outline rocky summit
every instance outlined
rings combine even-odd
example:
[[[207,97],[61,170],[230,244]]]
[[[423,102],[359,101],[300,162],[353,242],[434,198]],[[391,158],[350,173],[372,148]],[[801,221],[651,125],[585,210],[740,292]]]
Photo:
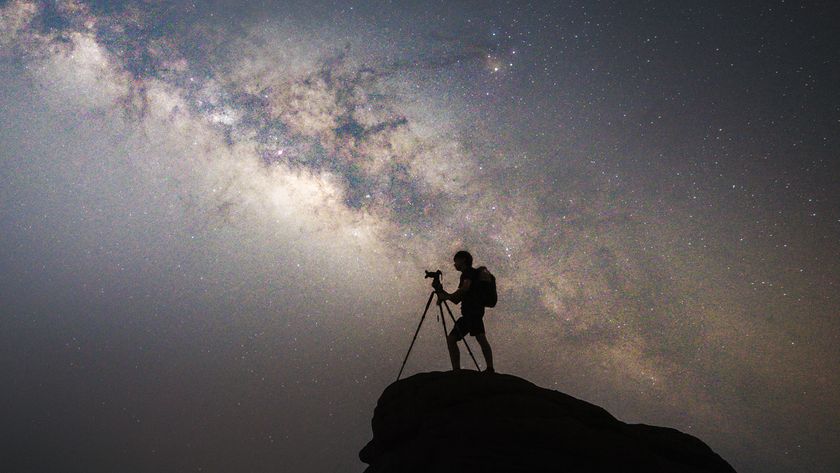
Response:
[[[733,468],[699,439],[671,428],[622,423],[602,408],[560,392],[539,387],[523,379],[511,375],[459,371],[421,373],[396,382],[386,388],[377,403],[372,422],[373,438],[360,452],[360,459],[369,465],[364,473],[459,472],[672,472],[679,473],[734,472]]]

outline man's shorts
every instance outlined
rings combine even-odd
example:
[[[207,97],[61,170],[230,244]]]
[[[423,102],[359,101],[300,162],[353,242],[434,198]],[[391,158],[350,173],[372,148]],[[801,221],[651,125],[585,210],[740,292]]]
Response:
[[[456,337],[456,340],[461,340],[468,334],[474,336],[486,333],[482,316],[463,316],[456,320],[454,327],[450,333]]]

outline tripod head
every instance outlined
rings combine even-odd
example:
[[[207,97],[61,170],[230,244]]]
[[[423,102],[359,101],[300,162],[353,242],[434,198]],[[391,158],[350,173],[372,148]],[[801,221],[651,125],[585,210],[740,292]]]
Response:
[[[442,288],[440,279],[443,273],[439,270],[433,272],[431,271],[425,271],[425,278],[431,278],[433,279],[432,283],[432,287],[438,290]]]

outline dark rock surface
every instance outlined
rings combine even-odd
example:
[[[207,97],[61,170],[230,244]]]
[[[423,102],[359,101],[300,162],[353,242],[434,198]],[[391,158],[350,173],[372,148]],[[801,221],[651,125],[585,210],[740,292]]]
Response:
[[[374,437],[360,452],[360,459],[369,465],[365,473],[460,472],[664,472],[694,473],[705,472],[733,472],[732,467],[700,440],[674,429],[637,424],[626,424],[616,419],[604,409],[560,392],[542,388],[515,376],[463,370],[459,372],[435,372],[418,374],[394,383],[385,389],[376,406],[372,423]]]

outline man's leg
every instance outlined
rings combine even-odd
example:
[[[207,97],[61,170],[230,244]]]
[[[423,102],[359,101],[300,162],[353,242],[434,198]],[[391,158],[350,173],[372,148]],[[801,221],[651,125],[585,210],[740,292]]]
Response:
[[[481,347],[482,351],[487,367],[485,371],[494,372],[494,367],[493,362],[492,351],[488,341],[485,334],[483,333],[474,336]]]
[[[449,352],[450,357],[453,371],[457,371],[460,370],[460,352],[457,343],[458,339],[456,335],[456,328],[452,328],[454,329],[448,334],[447,339],[447,345]]]

